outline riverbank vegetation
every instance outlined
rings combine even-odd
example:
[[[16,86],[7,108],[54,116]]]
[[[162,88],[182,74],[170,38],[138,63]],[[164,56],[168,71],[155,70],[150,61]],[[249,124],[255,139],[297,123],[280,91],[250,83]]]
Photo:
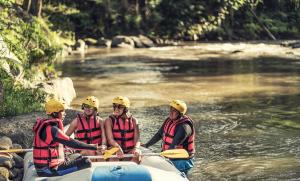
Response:
[[[240,41],[251,40],[300,39],[300,0],[212,0],[208,1],[190,0],[86,0],[0,0],[0,22],[1,62],[0,74],[1,78],[0,91],[0,99],[1,103],[0,116],[15,115],[36,110],[40,110],[45,98],[45,93],[38,88],[37,83],[57,76],[53,64],[57,56],[61,52],[63,45],[72,46],[78,39],[99,41],[105,39],[110,39],[117,35],[145,35],[151,38],[157,38],[177,40],[196,40],[200,41],[217,40],[235,40]],[[11,52],[14,56],[8,56],[6,52]]]
[[[33,83],[45,80],[50,72],[53,72],[53,61],[61,48],[58,35],[49,29],[49,25],[42,19],[30,15],[23,11],[21,7],[16,4],[15,0],[1,0],[0,3],[0,40],[1,54],[0,58],[1,62],[0,66],[1,88],[1,97],[0,116],[15,115],[28,112],[40,110],[45,98],[45,93],[37,88]],[[55,74],[50,75],[55,77]]]
[[[300,38],[300,0],[288,0],[284,1],[276,0],[214,0],[209,1],[189,0],[123,0],[119,1],[111,0],[96,0],[90,1],[72,0],[44,0],[43,11],[41,14],[49,19],[54,25],[53,29],[72,34],[73,31],[77,38],[82,38],[91,37],[97,39],[101,37],[110,37],[121,34],[128,35],[144,34],[150,36],[158,36],[162,38],[192,40],[262,40],[272,39],[270,33],[277,39],[293,39]]]

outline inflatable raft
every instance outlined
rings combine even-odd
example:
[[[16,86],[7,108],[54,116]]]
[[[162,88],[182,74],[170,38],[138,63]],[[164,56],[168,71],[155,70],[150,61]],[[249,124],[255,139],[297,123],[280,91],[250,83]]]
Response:
[[[28,152],[24,158],[24,174],[23,181],[74,181],[133,181],[167,181],[165,180],[174,181],[189,181],[184,174],[180,172],[170,163],[164,158],[160,156],[144,156],[140,165],[133,162],[126,161],[118,162],[93,162],[92,167],[64,175],[65,176],[51,177],[38,177],[36,173],[35,168],[33,164],[32,152]]]

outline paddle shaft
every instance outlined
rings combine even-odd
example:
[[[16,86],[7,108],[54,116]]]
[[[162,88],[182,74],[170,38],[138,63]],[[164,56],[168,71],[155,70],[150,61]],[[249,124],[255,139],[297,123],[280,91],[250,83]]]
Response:
[[[158,156],[161,154],[159,153],[146,153],[142,154],[142,156]],[[92,159],[105,158],[101,155],[97,155],[99,156],[82,156],[84,157]],[[136,156],[133,154],[124,154],[124,156],[123,154],[124,158],[131,158]],[[117,155],[113,155],[108,158],[118,158],[118,157]]]
[[[18,153],[27,152],[31,152],[34,150],[31,148],[29,149],[16,149],[4,150],[0,150],[0,153]],[[70,148],[63,148],[66,150],[73,150]]]
[[[8,150],[0,150],[0,153],[17,153],[26,152],[30,152],[34,150],[32,149],[12,149]]]

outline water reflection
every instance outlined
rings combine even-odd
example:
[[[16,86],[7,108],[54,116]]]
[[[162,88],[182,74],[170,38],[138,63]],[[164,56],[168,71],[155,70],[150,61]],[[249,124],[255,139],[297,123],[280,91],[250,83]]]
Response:
[[[85,60],[80,62],[68,61],[62,65],[64,76],[69,76],[73,79],[78,98],[74,100],[74,107],[79,107],[80,99],[88,95],[94,95],[100,98],[101,110],[102,115],[108,115],[111,110],[111,100],[114,96],[121,95],[127,96],[132,100],[133,113],[140,121],[143,142],[147,141],[159,128],[169,112],[167,104],[170,99],[176,98],[186,100],[189,106],[188,112],[195,122],[197,151],[195,167],[190,175],[190,180],[255,180],[298,179],[300,167],[300,110],[300,67],[299,60],[295,57],[282,58],[282,51],[274,52],[272,56],[262,52],[252,55],[257,50],[263,45],[255,45],[247,52],[246,47],[230,45],[226,48],[216,49],[215,45],[188,46],[171,48],[131,50],[113,50],[87,56]],[[160,146],[158,143],[153,149],[160,150]],[[270,45],[270,51],[277,47]]]

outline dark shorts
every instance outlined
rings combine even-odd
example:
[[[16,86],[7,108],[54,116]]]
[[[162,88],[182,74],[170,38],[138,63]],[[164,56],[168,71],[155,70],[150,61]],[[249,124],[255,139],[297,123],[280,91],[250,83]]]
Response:
[[[194,158],[190,158],[192,159],[185,159],[175,160],[171,160],[171,161],[173,164],[179,171],[183,172],[187,175],[189,170],[192,168],[193,168],[194,164]]]
[[[87,168],[90,168],[91,166],[91,162],[88,158],[84,158],[80,157],[74,160],[66,161],[61,164],[56,168],[55,169],[47,168],[36,169],[37,175],[41,177],[46,177],[61,176],[70,173]]]

